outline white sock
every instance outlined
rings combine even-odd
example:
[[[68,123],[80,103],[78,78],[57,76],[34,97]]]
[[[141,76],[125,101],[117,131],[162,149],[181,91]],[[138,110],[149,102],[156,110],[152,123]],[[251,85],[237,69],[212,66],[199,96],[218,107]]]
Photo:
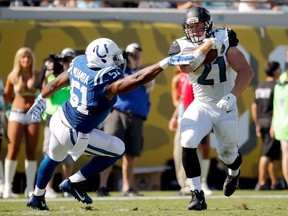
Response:
[[[25,165],[26,181],[26,187],[29,188],[34,188],[34,185],[36,173],[37,167],[37,163],[36,161],[26,160],[25,161]]]
[[[40,189],[36,186],[35,185],[35,189],[33,194],[37,196],[41,196],[44,195],[45,191],[45,189]]]
[[[12,185],[14,178],[17,166],[17,161],[15,160],[5,159],[5,171],[4,169],[5,173],[4,177],[5,179],[5,187],[6,191],[7,189],[11,190],[12,189]]]
[[[234,176],[234,177],[238,175],[240,168],[240,167],[236,170],[228,169],[228,173],[230,176]]]
[[[190,188],[192,191],[197,190],[200,192],[201,190],[201,177],[199,176],[200,177],[188,178],[187,179],[188,183],[190,187]]]
[[[81,171],[79,171],[77,172],[71,176],[69,178],[70,181],[73,182],[80,182],[86,180],[86,178],[82,175]]]
[[[4,174],[2,162],[0,159],[0,185],[4,184]]]

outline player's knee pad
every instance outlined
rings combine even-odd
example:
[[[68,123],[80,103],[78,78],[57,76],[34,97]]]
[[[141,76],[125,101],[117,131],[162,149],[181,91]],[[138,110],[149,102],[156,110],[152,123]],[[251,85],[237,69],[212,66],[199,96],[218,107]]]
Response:
[[[199,144],[197,136],[196,131],[190,130],[186,130],[181,133],[181,146],[184,148],[194,148],[196,149]]]
[[[240,166],[242,163],[242,155],[239,151],[238,153],[238,156],[236,158],[233,163],[229,164],[227,164],[225,163],[228,168],[233,170],[237,170]]]
[[[124,142],[120,139],[116,137],[113,137],[113,152],[118,155],[120,156],[118,157],[122,157],[125,151],[125,146]]]

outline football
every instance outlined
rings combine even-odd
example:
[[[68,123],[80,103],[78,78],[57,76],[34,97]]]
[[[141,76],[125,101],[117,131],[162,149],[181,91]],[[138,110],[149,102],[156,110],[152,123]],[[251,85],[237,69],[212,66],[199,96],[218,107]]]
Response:
[[[217,57],[217,50],[215,49],[211,49],[207,54],[204,61],[203,61],[202,65],[206,65],[205,64],[213,62]]]

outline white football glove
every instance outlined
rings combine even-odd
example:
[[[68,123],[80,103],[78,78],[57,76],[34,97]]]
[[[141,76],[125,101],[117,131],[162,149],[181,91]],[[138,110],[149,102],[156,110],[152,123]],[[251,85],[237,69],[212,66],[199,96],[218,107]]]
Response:
[[[168,65],[170,66],[185,65],[189,65],[195,58],[195,56],[191,54],[185,54],[187,55],[182,55],[172,56],[168,58]]]
[[[217,50],[217,54],[219,57],[219,53],[220,55],[223,47],[223,43],[219,40],[216,38],[209,38],[209,41],[210,39],[213,43],[213,45],[211,49],[216,49]]]
[[[222,98],[216,105],[218,109],[219,107],[219,109],[227,111],[227,110],[231,110],[232,107],[236,101],[236,96],[234,94],[230,93],[225,96],[223,97]]]
[[[46,99],[42,98],[41,94],[35,99],[34,103],[28,111],[26,115],[30,116],[30,118],[31,118],[33,122],[40,122],[41,120],[41,114],[45,111],[46,107]]]

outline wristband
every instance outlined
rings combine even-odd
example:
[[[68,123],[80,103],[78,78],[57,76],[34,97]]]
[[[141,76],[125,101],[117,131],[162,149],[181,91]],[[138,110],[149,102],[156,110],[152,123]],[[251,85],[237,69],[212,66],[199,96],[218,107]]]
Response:
[[[163,70],[167,68],[169,64],[168,61],[169,63],[169,57],[168,57],[164,59],[159,62],[160,66]]]
[[[195,58],[190,64],[191,68],[194,70],[196,70],[201,64],[205,59],[206,57],[203,53],[202,51],[198,51],[193,54]]]
[[[43,98],[41,93],[40,93],[37,98],[37,99],[46,100],[46,98]]]

